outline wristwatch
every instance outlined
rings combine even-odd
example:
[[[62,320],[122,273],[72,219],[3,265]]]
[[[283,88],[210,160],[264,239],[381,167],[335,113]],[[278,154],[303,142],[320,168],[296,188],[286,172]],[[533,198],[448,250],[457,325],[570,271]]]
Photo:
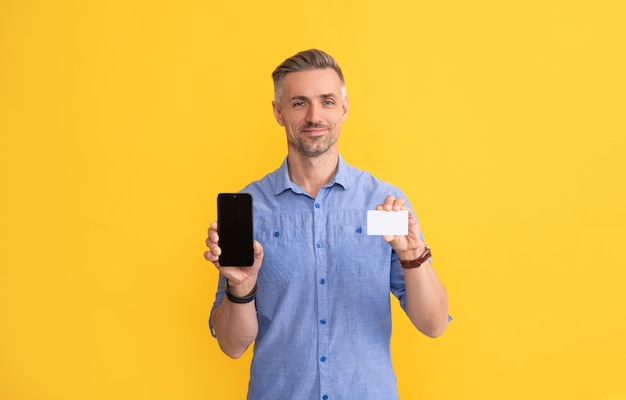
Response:
[[[423,264],[425,262],[431,257],[431,251],[429,246],[425,244],[425,249],[423,253],[417,258],[413,260],[400,260],[400,261],[402,268],[408,269],[417,268]]]

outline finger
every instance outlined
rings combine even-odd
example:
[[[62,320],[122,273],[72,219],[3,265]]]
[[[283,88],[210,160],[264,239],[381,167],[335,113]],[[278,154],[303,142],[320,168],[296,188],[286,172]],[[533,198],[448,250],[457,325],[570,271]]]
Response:
[[[207,247],[210,247],[210,243],[217,243],[219,239],[218,235],[217,234],[217,222],[213,221],[208,229],[208,232],[206,241]]]
[[[397,250],[399,247],[401,243],[401,237],[396,235],[383,235],[383,240],[389,244],[392,248]]]
[[[382,237],[384,241],[391,244],[396,238],[396,236],[394,235],[383,235]]]
[[[255,240],[253,243],[254,257],[255,261],[261,262],[263,258],[264,254],[263,246],[257,241]]]
[[[393,195],[389,195],[384,199],[383,209],[388,211],[393,209],[393,205],[395,198]]]
[[[403,208],[405,205],[405,200],[401,198],[398,198],[393,201],[393,210],[395,211],[403,209]]]
[[[215,244],[216,246],[219,242],[219,237],[217,233],[215,232],[214,232],[209,236],[208,241],[211,244]]]
[[[217,259],[217,257],[209,250],[208,250],[204,252],[204,256],[207,261],[211,262],[215,262]]]
[[[217,225],[216,221],[213,221],[210,225],[208,229],[208,236],[210,236],[215,233],[217,232]]]
[[[254,254],[257,255],[262,255],[263,253],[263,247],[259,242],[255,240],[253,243]]]
[[[204,253],[209,253],[217,257],[218,256],[221,254],[221,249],[216,243],[212,243],[212,242],[207,245],[208,249],[209,250]]]
[[[211,244],[217,244],[219,241],[219,236],[216,231],[209,231],[209,234],[206,240],[206,244],[210,247]]]
[[[204,256],[207,261],[211,262],[218,268],[220,268],[219,259],[219,254],[216,254],[217,251],[213,251],[209,250],[204,252]],[[219,250],[219,248],[216,249]]]

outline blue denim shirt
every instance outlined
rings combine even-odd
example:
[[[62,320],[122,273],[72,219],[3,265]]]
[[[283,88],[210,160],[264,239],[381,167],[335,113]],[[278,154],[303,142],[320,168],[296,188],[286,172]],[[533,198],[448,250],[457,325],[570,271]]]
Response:
[[[407,199],[399,189],[349,165],[340,156],[337,174],[333,181],[321,189],[315,200],[289,179],[286,159],[280,168],[243,189],[253,195],[255,238],[264,246],[264,260],[258,276],[256,304],[259,327],[251,368],[248,399],[287,400],[340,400],[397,399],[397,385],[390,354],[391,318],[390,291],[399,299],[401,306],[405,307],[405,288],[402,269],[396,254],[381,236],[367,236],[366,213],[382,203],[388,194]],[[213,310],[224,298],[224,276],[220,277]]]

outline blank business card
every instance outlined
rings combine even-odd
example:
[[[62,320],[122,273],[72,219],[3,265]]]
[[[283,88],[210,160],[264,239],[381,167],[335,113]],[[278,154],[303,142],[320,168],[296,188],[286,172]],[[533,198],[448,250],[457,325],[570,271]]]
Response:
[[[408,235],[408,210],[391,211],[377,210],[368,210],[367,215],[367,235]]]

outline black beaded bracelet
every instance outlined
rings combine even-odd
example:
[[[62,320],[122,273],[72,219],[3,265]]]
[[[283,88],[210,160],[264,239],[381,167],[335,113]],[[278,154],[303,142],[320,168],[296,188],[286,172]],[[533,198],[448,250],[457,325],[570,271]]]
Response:
[[[254,287],[250,293],[243,297],[238,297],[231,293],[229,289],[228,280],[226,279],[224,287],[225,293],[227,297],[232,303],[241,304],[249,303],[255,299],[257,291],[257,285],[256,282]]]

